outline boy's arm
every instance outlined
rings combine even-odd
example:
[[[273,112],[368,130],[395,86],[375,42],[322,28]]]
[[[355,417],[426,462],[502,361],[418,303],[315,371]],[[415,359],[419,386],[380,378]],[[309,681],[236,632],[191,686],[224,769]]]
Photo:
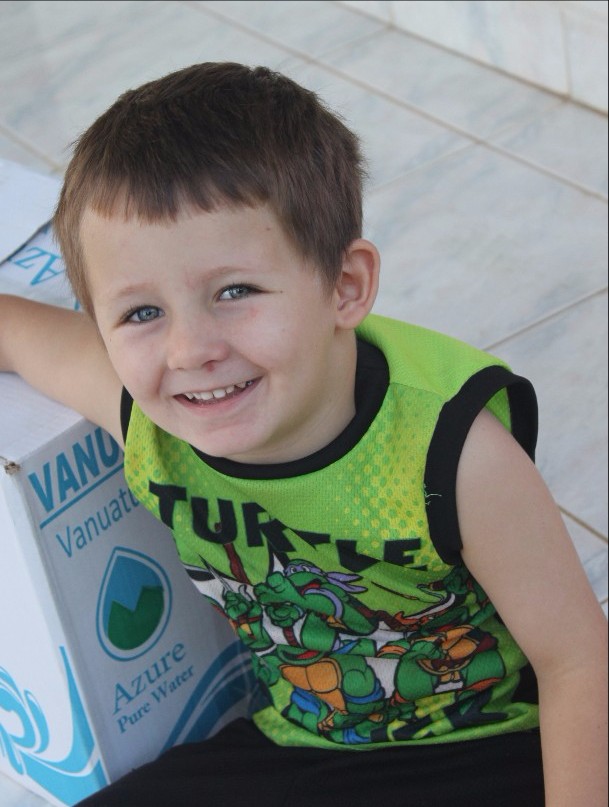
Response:
[[[120,408],[121,384],[113,369],[94,322],[85,314],[9,295],[0,295],[0,371],[10,371],[18,374],[39,391],[75,410],[88,419],[106,429],[123,446],[120,423]]]
[[[476,420],[469,435],[460,460],[457,483],[457,500],[465,563],[492,600],[505,623],[533,665],[538,679],[540,698],[540,719],[547,807],[569,807],[579,804],[589,807],[602,807],[607,804],[607,623],[579,561],[558,510],[535,467],[517,443],[493,416],[484,411]]]

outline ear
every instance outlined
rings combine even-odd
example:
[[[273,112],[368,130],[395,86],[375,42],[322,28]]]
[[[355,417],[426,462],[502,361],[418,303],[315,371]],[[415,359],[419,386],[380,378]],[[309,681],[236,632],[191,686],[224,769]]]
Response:
[[[336,317],[337,327],[344,329],[354,329],[372,309],[378,289],[380,258],[377,248],[370,241],[363,239],[356,239],[348,246],[343,261],[341,272],[334,291],[336,303]]]

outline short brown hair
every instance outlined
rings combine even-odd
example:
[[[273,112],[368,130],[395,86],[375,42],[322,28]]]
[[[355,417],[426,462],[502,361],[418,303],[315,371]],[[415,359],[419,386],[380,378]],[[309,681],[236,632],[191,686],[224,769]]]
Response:
[[[319,268],[327,285],[334,286],[347,245],[362,234],[362,181],[365,173],[358,138],[314,94],[283,75],[263,67],[252,68],[234,63],[204,63],[190,66],[124,93],[77,139],[54,217],[54,226],[73,291],[87,312],[93,313],[79,234],[82,216],[87,207],[108,217],[121,209],[126,218],[134,215],[148,222],[175,219],[183,205],[210,211],[220,206],[268,204],[297,248]]]

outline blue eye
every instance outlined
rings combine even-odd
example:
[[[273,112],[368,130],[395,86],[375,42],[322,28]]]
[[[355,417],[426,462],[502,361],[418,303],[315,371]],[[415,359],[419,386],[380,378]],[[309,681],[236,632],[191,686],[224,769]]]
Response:
[[[154,306],[144,306],[132,310],[127,314],[125,320],[128,322],[140,323],[149,322],[157,318],[162,315],[161,309]]]
[[[219,296],[218,300],[237,300],[246,298],[256,291],[254,288],[250,286],[241,284],[236,284],[223,289]]]

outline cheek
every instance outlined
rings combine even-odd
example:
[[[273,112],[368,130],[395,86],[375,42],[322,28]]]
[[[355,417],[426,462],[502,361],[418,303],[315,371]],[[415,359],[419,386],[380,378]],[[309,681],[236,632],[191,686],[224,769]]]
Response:
[[[150,387],[155,375],[151,360],[145,360],[130,346],[126,346],[117,342],[110,342],[107,347],[109,357],[112,364],[123,385],[136,397]]]

